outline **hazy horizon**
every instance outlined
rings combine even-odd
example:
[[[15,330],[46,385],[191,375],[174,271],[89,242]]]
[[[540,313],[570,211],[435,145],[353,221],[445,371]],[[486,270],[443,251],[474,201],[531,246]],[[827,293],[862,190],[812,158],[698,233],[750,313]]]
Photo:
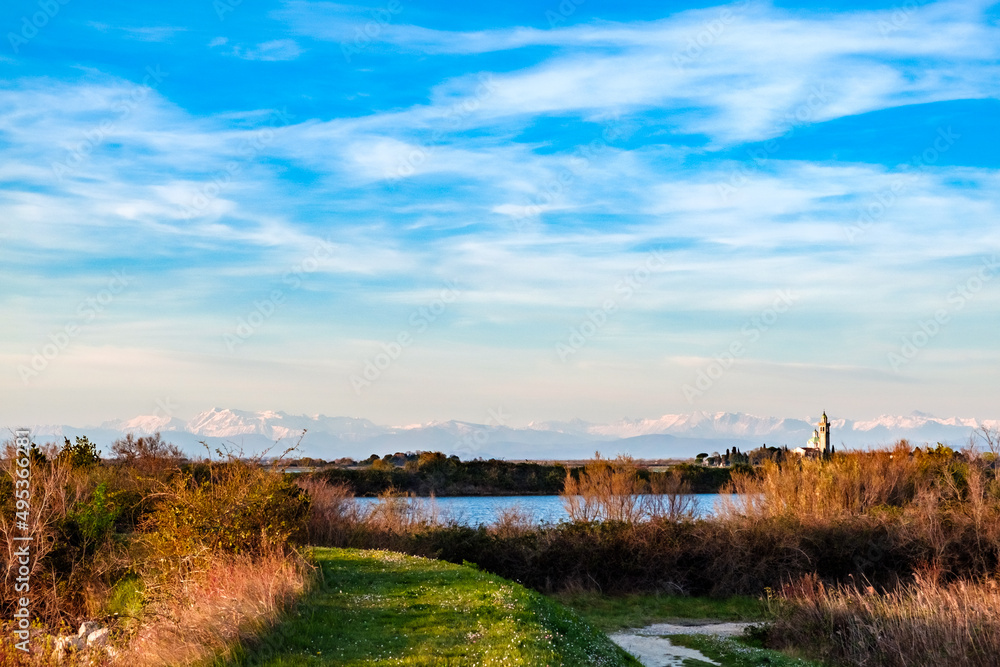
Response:
[[[578,421],[516,424],[503,409],[491,410],[488,419],[481,423],[450,421],[400,425],[378,424],[360,417],[291,415],[273,411],[253,412],[213,407],[186,421],[163,413],[106,422],[98,425],[30,425],[35,441],[60,443],[63,438],[87,437],[107,454],[113,442],[129,434],[137,436],[157,434],[195,456],[220,447],[251,454],[279,451],[295,446],[297,454],[329,459],[408,451],[441,451],[468,459],[479,457],[513,459],[578,459],[591,457],[596,450],[607,456],[626,454],[645,459],[693,456],[701,451],[723,451],[733,446],[748,451],[763,445],[797,447],[803,445],[814,432],[818,418],[759,416],[736,413],[666,415],[650,419],[624,419],[606,423]],[[891,447],[902,438],[917,446],[946,443],[963,449],[980,427],[999,428],[1000,420],[940,417],[917,413],[907,416],[885,416],[872,420],[853,420],[833,413],[829,422],[833,443],[841,450]],[[985,444],[976,436],[979,447]]]

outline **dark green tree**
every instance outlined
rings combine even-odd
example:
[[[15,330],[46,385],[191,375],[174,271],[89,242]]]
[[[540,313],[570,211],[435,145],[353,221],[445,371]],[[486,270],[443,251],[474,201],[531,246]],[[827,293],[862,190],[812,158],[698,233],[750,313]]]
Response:
[[[95,444],[90,442],[86,436],[77,436],[72,444],[68,438],[64,438],[64,445],[58,455],[59,460],[66,461],[74,468],[84,467],[92,465],[99,464],[101,460]]]

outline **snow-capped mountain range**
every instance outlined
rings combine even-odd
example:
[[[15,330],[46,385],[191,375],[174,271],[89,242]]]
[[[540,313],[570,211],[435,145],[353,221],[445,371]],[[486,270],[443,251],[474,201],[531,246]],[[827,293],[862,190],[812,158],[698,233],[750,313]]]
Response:
[[[214,407],[186,422],[172,416],[150,415],[106,422],[97,427],[37,426],[33,430],[38,441],[85,435],[106,450],[114,440],[128,433],[144,435],[160,432],[164,438],[191,453],[205,452],[203,442],[213,449],[222,445],[249,453],[267,449],[276,454],[298,443],[301,455],[331,459],[348,456],[356,458],[401,451],[441,451],[468,459],[481,456],[511,459],[568,459],[589,457],[597,450],[609,456],[624,452],[640,458],[690,457],[700,452],[722,451],[735,446],[745,451],[763,444],[794,447],[803,444],[811,435],[817,418],[789,418],[761,417],[740,413],[691,413],[643,419],[625,419],[603,424],[574,420],[566,422],[534,422],[518,429],[493,422],[488,424],[451,421],[401,426],[380,426],[364,418],[294,415],[271,411],[252,412]],[[833,442],[840,447],[874,447],[888,445],[903,437],[915,444],[943,442],[955,445],[966,445],[973,430],[981,426],[1000,427],[1000,420],[979,420],[972,418],[939,418],[916,411],[908,416],[885,416],[869,420],[831,419]]]

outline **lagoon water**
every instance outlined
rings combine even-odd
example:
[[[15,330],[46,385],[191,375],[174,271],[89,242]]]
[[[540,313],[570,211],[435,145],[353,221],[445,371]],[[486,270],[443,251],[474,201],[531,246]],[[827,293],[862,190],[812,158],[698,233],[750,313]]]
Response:
[[[556,523],[569,519],[560,496],[485,496],[481,497],[448,497],[411,499],[411,502],[422,503],[429,507],[433,506],[441,517],[446,520],[453,520],[463,525],[471,526],[493,523],[503,511],[516,508],[523,512],[535,523]],[[695,501],[694,513],[696,517],[707,517],[715,512],[721,497],[721,494],[693,494]],[[357,502],[364,508],[379,499],[373,498],[355,498]]]

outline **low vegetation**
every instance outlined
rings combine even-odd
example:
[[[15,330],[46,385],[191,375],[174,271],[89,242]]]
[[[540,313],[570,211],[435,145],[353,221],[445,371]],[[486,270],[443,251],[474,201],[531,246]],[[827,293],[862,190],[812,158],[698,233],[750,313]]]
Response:
[[[726,469],[690,467],[725,472],[727,500],[715,517],[697,520],[689,508],[695,488],[684,468],[652,473],[627,458],[595,459],[579,469],[559,470],[570,522],[538,527],[514,510],[490,525],[471,527],[444,522],[433,513],[433,503],[389,487],[365,509],[353,500],[356,488],[327,470],[295,476],[229,455],[190,463],[158,437],[124,439],[115,445],[116,460],[102,461],[87,438],[32,451],[32,609],[37,619],[36,637],[59,635],[89,619],[109,628],[120,660],[136,664],[225,663],[251,662],[254,637],[273,636],[272,628],[311,622],[345,600],[328,585],[377,588],[376,573],[386,575],[385,585],[417,595],[386,598],[387,608],[358,606],[357,622],[321,651],[354,651],[344,637],[382,623],[405,625],[438,651],[481,650],[486,661],[522,627],[525,658],[577,664],[573,646],[589,645],[582,635],[562,645],[558,636],[573,637],[559,607],[483,571],[553,595],[610,629],[673,617],[747,618],[765,604],[769,624],[758,636],[761,650],[776,647],[833,664],[989,664],[1000,648],[1000,628],[993,619],[1000,608],[1000,451],[984,452],[981,446],[958,452],[944,446],[916,448],[903,441],[888,451],[838,453],[824,459],[776,456]],[[491,586],[508,586],[518,620],[501,638],[470,628],[460,636],[432,636],[449,611],[439,592],[419,588],[431,575],[456,582],[455,595]],[[7,547],[0,612],[8,619],[14,610],[15,549],[14,460],[8,451],[0,477],[0,538]],[[494,462],[459,463],[439,455],[426,455],[397,467],[414,479],[453,481],[473,470],[487,477],[480,489],[505,478]],[[479,570],[388,555],[366,556],[354,551],[319,551],[314,565],[299,555],[304,545],[385,550],[455,563],[475,563]],[[328,587],[307,617],[286,615],[320,576]],[[26,664],[5,631],[0,656],[6,664]],[[373,645],[350,654],[359,665],[386,658]],[[984,429],[979,445],[1000,450],[998,433]],[[549,476],[505,469],[526,485]],[[283,639],[293,651],[304,649],[289,638],[308,635],[304,625]],[[417,647],[383,639],[383,646],[409,653]],[[372,461],[367,475],[397,473]],[[476,609],[474,594],[461,609]],[[276,653],[273,664],[293,664]]]
[[[361,467],[333,467],[314,474],[330,484],[347,486],[355,496],[375,497],[390,491],[413,494],[419,496],[551,495],[560,493],[566,472],[564,466],[529,463],[514,463],[497,460],[460,461],[457,456],[448,457],[437,452],[426,452],[409,456],[405,454],[370,459]]]
[[[605,632],[611,632],[631,628],[641,628],[656,622],[697,619],[701,620],[758,622],[770,618],[771,610],[763,599],[746,596],[736,596],[724,598],[714,598],[685,596],[636,594],[616,596],[604,595],[595,591],[553,593],[553,598]]]
[[[0,657],[5,665],[49,663],[56,635],[74,634],[83,620],[111,629],[112,652],[70,654],[63,661],[100,664],[112,661],[141,665],[177,664],[224,654],[239,638],[257,633],[275,619],[307,585],[311,571],[293,547],[306,533],[309,498],[291,479],[234,456],[188,464],[159,438],[127,438],[115,443],[118,460],[101,461],[93,444],[81,437],[60,447],[32,448],[27,527],[15,523],[15,456],[8,446],[0,475],[0,541],[6,548],[0,567],[5,581],[0,590],[0,614],[10,620],[19,603],[14,584],[22,564],[14,554],[26,535],[33,548],[29,565],[33,655],[14,649],[11,634],[5,627],[0,643]]]
[[[696,650],[723,667],[822,667],[824,663],[792,656],[773,650],[750,645],[742,639],[707,635],[676,635],[670,637],[672,643]],[[688,667],[699,667],[709,664],[693,660],[686,660],[684,664]]]
[[[398,453],[380,458],[373,456],[363,462],[345,461],[324,467],[310,475],[336,486],[344,486],[353,496],[374,497],[390,492],[424,496],[556,495],[563,492],[568,473],[575,480],[584,469],[562,465],[505,461],[497,459],[464,461],[436,452]],[[653,471],[645,468],[635,468],[639,483],[652,487],[679,479],[694,493],[716,493],[729,481],[733,470],[750,470],[750,466],[722,467],[709,467],[684,463],[674,466],[670,472]]]
[[[284,622],[247,645],[228,664],[276,667],[290,665],[326,665],[374,667],[384,665],[564,665],[568,667],[631,666],[640,664],[580,618],[537,593],[476,569],[384,551],[317,549],[312,553],[322,575],[321,582]]]
[[[708,520],[696,520],[683,510],[687,490],[682,477],[662,493],[655,508],[633,493],[651,490],[639,469],[626,459],[596,461],[566,477],[567,507],[574,521],[554,526],[533,526],[509,516],[490,526],[470,527],[441,524],[396,499],[384,498],[382,519],[376,525],[357,515],[339,517],[338,541],[345,545],[382,547],[457,562],[475,562],[482,568],[546,592],[590,591],[619,596],[653,591],[663,596],[768,597],[785,605],[767,640],[777,646],[798,646],[816,656],[847,664],[889,664],[875,637],[892,637],[893,618],[914,614],[948,635],[948,664],[981,664],[989,634],[963,633],[942,591],[992,591],[1000,564],[1000,472],[995,454],[974,447],[960,453],[944,446],[915,448],[902,440],[893,450],[839,453],[824,460],[794,457],[768,459],[752,470],[734,470],[725,491],[731,495],[718,515]],[[872,629],[867,642],[847,633],[838,642],[823,641],[834,618]],[[852,616],[851,594],[863,595],[880,622]],[[821,582],[839,593],[804,596],[803,580]],[[923,664],[912,649],[899,648],[901,664]],[[922,573],[937,572],[933,590]],[[901,636],[899,646],[920,646]],[[650,617],[636,613],[635,621]]]
[[[979,581],[958,580],[943,584],[938,573],[924,573],[892,591],[879,593],[873,587],[845,585],[827,587],[812,576],[785,588],[782,603],[776,606],[779,617],[769,632],[770,642],[776,646],[810,646],[812,653],[833,664],[885,666],[890,667],[955,665],[983,666],[996,665],[1000,649],[1000,592],[996,578]]]

